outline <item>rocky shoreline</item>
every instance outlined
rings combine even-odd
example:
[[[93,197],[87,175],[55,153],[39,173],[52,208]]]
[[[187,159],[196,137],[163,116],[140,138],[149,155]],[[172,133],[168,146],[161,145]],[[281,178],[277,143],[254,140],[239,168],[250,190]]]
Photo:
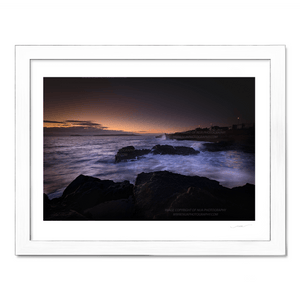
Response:
[[[204,129],[198,128],[197,129],[184,132],[178,132],[171,134],[166,134],[166,139],[185,140],[193,140],[197,141],[210,142],[204,144],[207,151],[214,151],[235,150],[239,150],[244,152],[253,153],[255,152],[255,127],[246,128],[242,129],[223,129],[217,126],[216,125],[217,129],[209,130],[208,128]]]
[[[151,149],[136,149],[135,147],[131,146],[124,147],[118,150],[117,154],[115,156],[115,163],[124,162],[139,159],[146,155],[150,153],[156,155],[185,155],[183,156],[192,155],[196,155],[201,152],[191,147],[180,146],[162,145],[158,144]],[[233,150],[231,151],[242,151],[248,153],[255,153],[255,145],[251,144],[231,141],[219,141],[217,142],[211,142],[203,143],[201,151],[208,151],[212,152]]]
[[[128,181],[116,182],[109,180],[103,180],[89,176],[80,175],[66,187],[61,197],[50,200],[44,193],[44,221],[67,220],[151,220],[255,220],[255,185],[249,184],[231,189],[222,186],[216,181],[203,177],[182,175],[165,171],[158,172],[142,173],[138,174],[134,185]]]

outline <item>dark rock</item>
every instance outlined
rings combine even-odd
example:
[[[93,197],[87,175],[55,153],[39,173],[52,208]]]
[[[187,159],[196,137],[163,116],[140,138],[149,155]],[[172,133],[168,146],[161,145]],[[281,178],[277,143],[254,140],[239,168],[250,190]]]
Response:
[[[43,211],[44,219],[49,215],[51,207],[49,198],[48,197],[44,192],[43,197]]]
[[[44,192],[43,197],[43,211],[44,219],[46,219],[50,217],[53,213],[57,211],[57,209],[58,207],[60,211],[62,209],[61,205],[61,201],[60,198],[55,198],[51,200],[48,197]]]
[[[182,175],[165,171],[142,173],[138,175],[134,186],[127,181],[115,183],[109,180],[101,180],[93,177],[81,175],[76,178],[65,190],[62,197],[51,200],[44,193],[44,220],[255,220],[255,186],[250,184],[230,189],[222,186],[216,181],[203,177]]]
[[[135,148],[132,146],[126,146],[128,147],[124,147],[119,150],[121,152],[130,152],[135,151]]]
[[[89,189],[92,185],[100,183],[101,180],[100,179],[89,176],[85,176],[81,174],[67,186],[63,193],[62,198],[66,198],[67,196],[71,195],[76,192],[79,193]],[[111,182],[113,181],[107,181],[108,187]]]
[[[219,141],[221,142],[209,143],[204,143],[203,146],[204,146],[203,151],[209,151],[213,152],[222,151],[231,151],[229,150],[238,151],[242,151],[248,153],[254,153],[255,151],[255,147],[254,143],[241,143],[230,141]]]
[[[135,210],[134,201],[133,197],[132,196],[127,199],[122,199],[110,201],[105,202],[86,210],[84,213],[86,215],[92,220],[128,220],[132,219]]]
[[[194,155],[200,153],[200,152],[190,147],[178,146],[174,147],[170,145],[157,145],[153,147],[151,151],[153,154],[168,155]]]
[[[139,174],[136,180],[134,190],[134,194],[136,202],[136,214],[138,218],[153,219],[164,219],[169,217],[168,211],[176,199],[182,194],[186,193],[190,187],[195,187],[209,191],[218,195],[219,196],[225,188],[220,186],[218,182],[204,177],[192,176],[187,176],[169,172],[167,171],[159,171],[161,172],[145,173]]]
[[[157,145],[153,147],[151,151],[154,154],[175,154],[175,150],[173,146],[167,145]]]
[[[189,219],[214,220],[222,218],[226,218],[227,206],[225,200],[218,196],[214,195],[214,192],[209,192],[208,190],[196,187],[189,187],[186,192],[179,194],[172,202],[169,208],[167,217],[170,219],[180,219],[184,220]]]
[[[177,147],[174,147],[176,151],[176,154],[181,155],[195,155],[201,152],[190,147],[179,146],[175,146]]]
[[[136,149],[132,146],[127,146],[129,147],[124,147],[119,150],[115,157],[115,162],[119,162],[123,161],[134,160],[140,157],[141,156],[148,154],[151,150],[144,149],[138,150]]]
[[[222,142],[210,143],[204,143],[203,146],[204,146],[203,150],[205,151],[209,151],[213,152],[220,151],[235,150],[235,148],[233,142],[221,141]]]
[[[224,201],[215,195],[213,191],[211,192],[205,189],[197,187],[191,186],[183,193],[179,194],[176,198],[172,203],[170,207],[177,208],[191,207],[198,208],[212,208],[223,207],[221,206],[225,204],[225,201]]]
[[[88,176],[83,176],[86,178],[83,180],[79,180],[77,187],[73,193],[69,194],[64,193],[62,197],[62,202],[68,205],[80,212],[86,209],[106,201],[120,199],[126,199],[133,194],[133,185],[127,181],[116,183],[110,180],[100,180],[100,179]],[[75,184],[78,178],[69,185],[76,186]],[[66,191],[70,189],[70,186],[68,186]]]
[[[100,180],[100,179],[88,176],[80,175],[66,188],[62,196],[54,201],[52,206],[49,208],[46,203],[45,209],[48,211],[47,217],[51,215],[57,219],[60,218],[70,217],[68,212],[73,211],[85,216],[85,211],[101,203],[119,199],[127,199],[133,196],[133,185],[129,181],[119,182],[116,183],[110,180]]]
[[[242,187],[235,190],[223,187],[216,181],[204,177],[192,176],[186,176],[165,171],[160,172],[146,173],[139,174],[136,180],[134,191],[136,206],[135,219],[158,220],[254,220],[254,207],[255,201],[254,194],[251,192],[245,202],[242,198],[244,194],[254,190],[254,186],[250,185],[246,187]]]
[[[255,216],[255,185],[247,183],[246,185],[240,187],[236,187],[231,189],[232,193],[231,203],[232,209],[233,210],[242,215],[248,220],[254,220]]]
[[[128,181],[123,181],[125,182],[115,183],[114,183],[108,187],[105,191],[104,197],[107,199],[112,200],[122,199],[126,199],[133,195],[133,185]]]
[[[79,220],[87,220],[89,219],[85,216],[81,214],[76,211],[72,210],[65,210],[61,211],[55,211],[50,215],[44,218],[44,220],[48,221],[53,220],[53,221],[58,220]]]
[[[198,151],[193,149],[194,148],[186,147],[182,146],[174,147],[170,145],[155,145],[151,150],[147,149],[142,149],[140,150],[136,149],[132,146],[125,147],[120,149],[115,157],[115,162],[117,163],[123,161],[134,160],[139,158],[142,156],[147,154],[151,152],[152,154],[169,155],[195,155],[201,152]]]

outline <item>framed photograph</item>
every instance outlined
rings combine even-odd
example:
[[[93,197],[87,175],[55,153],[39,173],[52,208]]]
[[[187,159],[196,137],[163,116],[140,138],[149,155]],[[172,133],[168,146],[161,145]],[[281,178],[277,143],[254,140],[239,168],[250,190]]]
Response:
[[[286,255],[285,220],[285,46],[16,46],[16,255],[170,255],[174,256],[201,255],[209,256],[220,255]]]

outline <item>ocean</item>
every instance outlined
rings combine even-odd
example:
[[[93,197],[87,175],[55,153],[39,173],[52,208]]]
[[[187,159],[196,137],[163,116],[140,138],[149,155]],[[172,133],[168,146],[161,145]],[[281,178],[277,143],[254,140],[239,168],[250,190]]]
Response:
[[[134,184],[137,175],[142,172],[168,171],[184,175],[191,175],[202,176],[219,181],[221,185],[229,188],[246,185],[246,183],[255,184],[255,157],[253,153],[245,153],[240,151],[232,150],[214,152],[204,151],[203,142],[185,140],[187,141],[168,140],[163,135],[160,139],[153,136],[139,136],[44,136],[44,192],[52,199],[60,196],[64,190],[75,178],[81,174],[96,177],[103,180],[112,180],[116,182],[127,180]],[[120,148],[128,146],[133,146],[137,149],[149,149],[158,144],[162,145],[183,146],[191,147],[201,152],[196,155],[185,156],[177,155],[154,155],[150,153],[137,160],[117,163],[114,162],[115,156]]]

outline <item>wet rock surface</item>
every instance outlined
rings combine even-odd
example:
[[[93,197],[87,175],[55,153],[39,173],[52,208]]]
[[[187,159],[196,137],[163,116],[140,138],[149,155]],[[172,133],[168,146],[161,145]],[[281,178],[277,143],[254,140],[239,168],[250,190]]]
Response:
[[[132,146],[128,146],[128,147],[121,148],[118,152],[115,157],[115,162],[119,162],[123,161],[134,160],[138,158],[151,152],[151,150],[145,149],[138,150],[136,149]]]
[[[190,147],[178,146],[174,147],[170,145],[157,145],[150,149],[136,149],[132,146],[125,147],[120,149],[117,153],[115,157],[115,162],[117,163],[122,161],[126,161],[138,159],[142,157],[142,156],[150,153],[158,155],[195,155],[199,153],[201,153],[200,152]]]

